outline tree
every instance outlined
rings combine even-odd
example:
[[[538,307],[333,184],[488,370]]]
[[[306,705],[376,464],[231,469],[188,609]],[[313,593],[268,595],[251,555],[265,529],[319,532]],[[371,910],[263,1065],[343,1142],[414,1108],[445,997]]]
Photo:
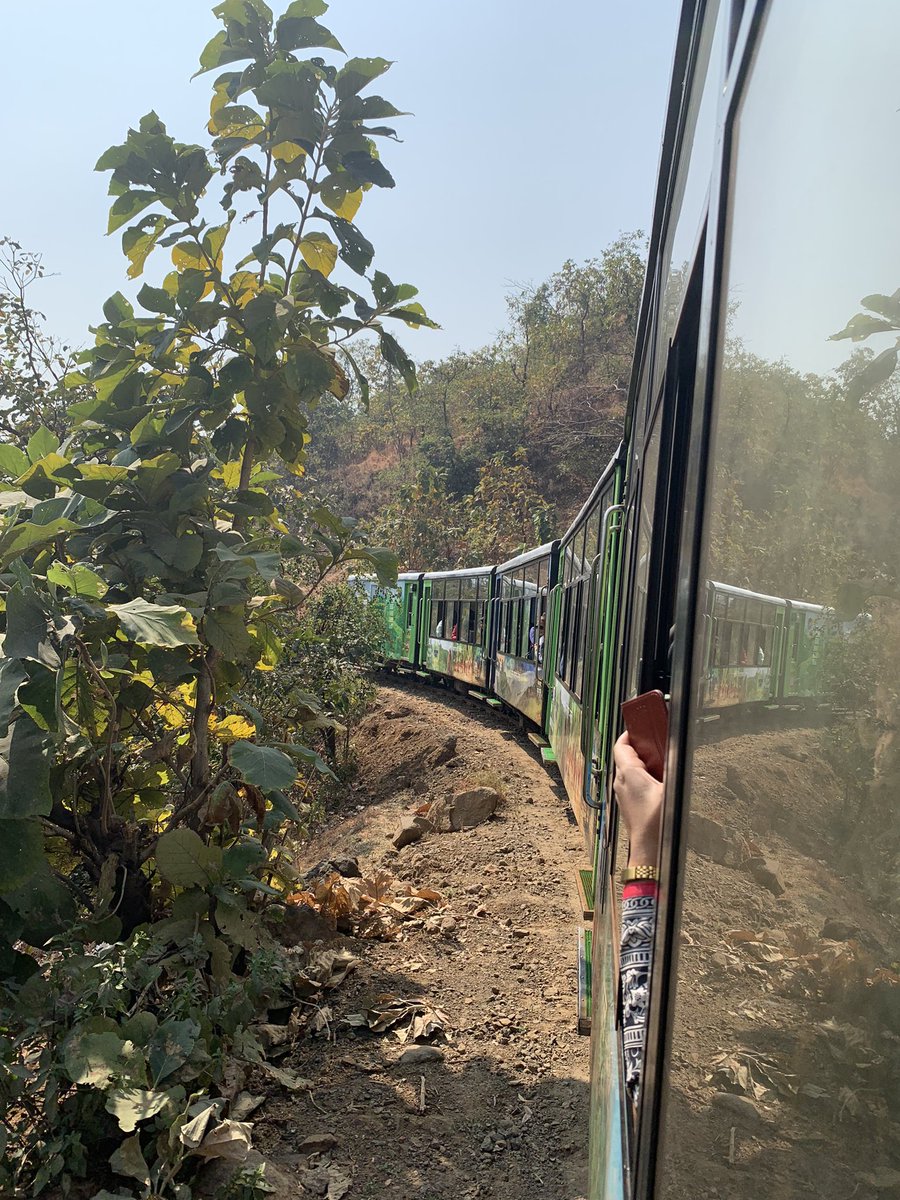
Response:
[[[192,947],[203,1004],[231,986],[250,946],[250,911],[278,880],[269,853],[280,824],[295,815],[289,791],[303,772],[329,770],[298,728],[274,733],[247,699],[246,677],[275,668],[285,639],[314,590],[336,563],[359,559],[389,582],[397,560],[361,540],[356,523],[308,502],[287,526],[272,497],[299,487],[305,465],[309,414],[323,396],[346,397],[352,377],[364,398],[368,385],[348,345],[360,331],[372,331],[384,360],[413,388],[413,363],[384,325],[390,319],[415,327],[430,324],[411,287],[371,268],[375,250],[353,221],[369,188],[394,186],[375,141],[395,135],[383,122],[401,114],[368,88],[391,65],[382,58],[351,58],[338,67],[327,61],[342,48],[320,21],[325,0],[295,0],[277,22],[263,0],[225,0],[213,10],[224,27],[201,53],[201,72],[215,70],[207,146],[177,143],[152,111],[99,159],[98,170],[111,172],[109,232],[120,230],[132,280],[166,252],[173,268],[138,291],[136,308],[119,292],[106,302],[94,343],[65,382],[76,391],[63,438],[43,425],[21,446],[0,445],[0,564],[6,640],[0,670],[0,970],[8,979],[33,975],[38,965],[15,944],[43,945],[54,933],[113,943],[136,929],[164,958],[182,935]],[[51,1059],[41,1082],[80,1103],[86,1087],[147,1087],[148,1063],[122,1028],[138,994],[110,1016],[102,1045],[118,1066],[85,1073],[81,1058]],[[183,1143],[149,1140],[154,1193],[168,1191],[184,1154]],[[13,1129],[17,1182],[34,1170],[26,1136],[45,1136],[31,1116]],[[209,1041],[200,1084],[221,1067],[219,1041],[236,1035],[213,1015],[202,1026]],[[155,888],[159,904],[178,892],[177,913],[191,911],[188,933],[176,922],[147,928]],[[36,348],[21,296],[13,344],[26,359]],[[158,1127],[175,1119],[186,1092],[160,1093]],[[60,1021],[52,978],[28,1002]],[[29,1109],[30,1076],[13,1100]],[[92,1124],[76,1122],[66,1137],[85,1138]]]
[[[42,426],[47,427],[61,440],[68,426],[67,408],[74,398],[62,382],[74,366],[74,352],[47,335],[42,314],[29,305],[29,293],[46,275],[41,255],[26,251],[12,239],[0,237],[0,436],[24,450],[30,437]]]

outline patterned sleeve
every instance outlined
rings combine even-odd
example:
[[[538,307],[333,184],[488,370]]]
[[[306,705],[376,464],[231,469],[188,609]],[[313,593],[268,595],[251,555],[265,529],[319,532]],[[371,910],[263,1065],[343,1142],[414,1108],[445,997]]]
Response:
[[[638,1102],[643,1064],[646,1019],[653,938],[656,916],[658,885],[654,882],[632,882],[623,888],[620,963],[623,1040],[626,1088],[633,1102]]]

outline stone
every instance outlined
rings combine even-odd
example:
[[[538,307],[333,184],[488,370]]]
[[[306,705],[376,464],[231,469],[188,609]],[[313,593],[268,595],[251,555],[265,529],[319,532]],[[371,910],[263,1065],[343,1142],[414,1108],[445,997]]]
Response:
[[[842,942],[858,939],[860,935],[860,931],[858,927],[850,923],[837,918],[827,918],[819,936],[825,939]]]
[[[785,889],[773,865],[768,859],[761,857],[755,857],[748,860],[746,865],[755,881],[768,890],[775,896],[780,896],[784,893]]]
[[[766,1123],[767,1119],[765,1115],[750,1097],[724,1092],[717,1092],[712,1097],[711,1102],[712,1106],[724,1112],[731,1119],[736,1119],[747,1125],[760,1125]]]
[[[285,905],[283,919],[277,932],[280,941],[288,947],[320,941],[331,941],[337,936],[333,923],[316,910],[304,903]]]
[[[447,914],[441,919],[440,926],[440,931],[445,934],[452,934],[458,929],[458,921],[452,915]]]
[[[326,878],[331,875],[336,874],[346,877],[362,877],[357,858],[348,857],[346,858],[335,858],[323,860],[305,874],[304,880],[311,883],[317,880]]]
[[[241,1163],[219,1159],[213,1161],[203,1168],[193,1191],[198,1200],[214,1200],[225,1195],[241,1193],[242,1183],[248,1192],[253,1183],[264,1182],[267,1200],[296,1200],[297,1192],[296,1181],[291,1179],[256,1151],[251,1150],[245,1160]]]
[[[399,850],[406,846],[419,841],[427,832],[433,828],[432,822],[425,817],[415,814],[410,814],[403,817],[392,841],[394,847]]]
[[[428,1062],[444,1061],[444,1054],[439,1048],[425,1045],[417,1045],[408,1048],[402,1053],[398,1061],[399,1066],[419,1065]]]
[[[320,1133],[306,1136],[296,1148],[301,1155],[324,1153],[335,1148],[339,1144],[336,1136],[330,1133]]]
[[[457,831],[476,826],[488,820],[494,813],[500,800],[500,795],[495,789],[488,787],[476,787],[455,794],[450,805],[449,816],[451,829]]]
[[[444,741],[441,746],[431,758],[431,766],[437,767],[445,764],[457,756],[457,744],[458,738],[454,735],[450,735]]]
[[[689,820],[689,846],[697,853],[705,856],[722,865],[733,866],[741,866],[748,857],[746,848],[743,838],[714,819],[697,813],[691,813]]]

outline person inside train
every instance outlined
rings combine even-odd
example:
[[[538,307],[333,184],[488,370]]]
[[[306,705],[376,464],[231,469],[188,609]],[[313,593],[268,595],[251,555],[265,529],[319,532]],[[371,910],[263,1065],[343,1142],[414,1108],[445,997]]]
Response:
[[[633,1104],[637,1105],[642,1077],[653,941],[657,909],[661,820],[664,784],[648,773],[644,763],[633,748],[626,731],[619,738],[614,746],[615,776],[613,785],[619,812],[628,836],[628,880],[623,886],[621,915],[620,972],[622,995],[622,1029],[626,1088]]]
[[[543,666],[545,634],[545,615],[542,611],[538,621],[537,632],[537,666]]]

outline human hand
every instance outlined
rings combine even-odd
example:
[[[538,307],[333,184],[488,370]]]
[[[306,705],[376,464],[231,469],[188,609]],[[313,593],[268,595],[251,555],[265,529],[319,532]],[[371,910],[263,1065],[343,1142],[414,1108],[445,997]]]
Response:
[[[637,865],[656,865],[659,854],[660,825],[664,790],[664,785],[648,773],[643,762],[631,745],[627,731],[621,735],[614,745],[615,776],[613,785],[619,809],[629,837],[629,863]]]

